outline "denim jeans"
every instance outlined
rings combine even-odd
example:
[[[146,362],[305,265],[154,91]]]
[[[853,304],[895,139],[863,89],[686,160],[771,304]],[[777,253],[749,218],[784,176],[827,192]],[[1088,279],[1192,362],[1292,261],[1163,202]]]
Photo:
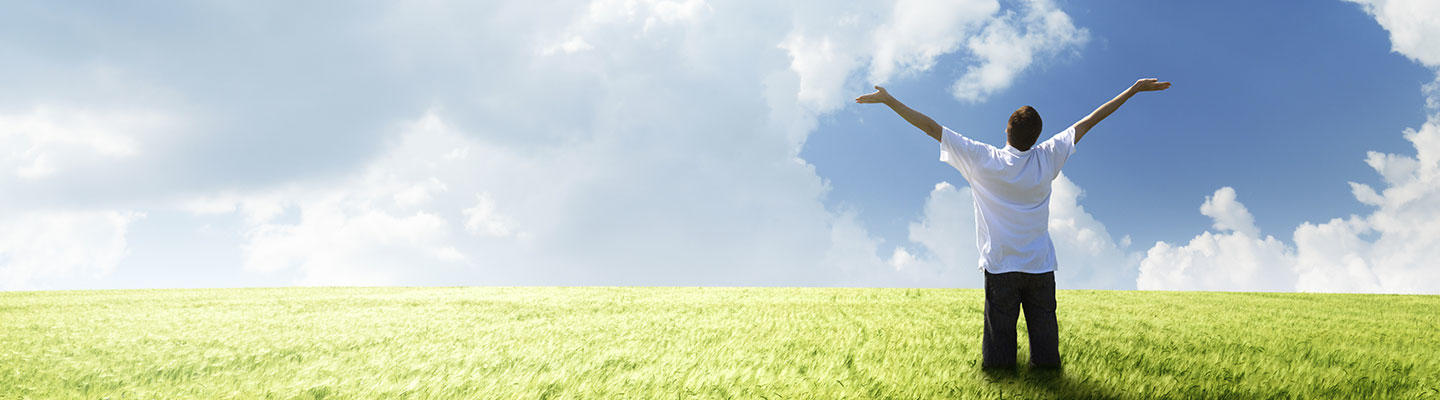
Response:
[[[1030,342],[1030,367],[1059,368],[1061,363],[1058,348],[1058,326],[1055,313],[1056,309],[1054,272],[1035,274],[1016,272],[992,274],[987,271],[985,277],[984,335],[982,346],[982,366],[986,368],[1007,368],[1016,366],[1017,338],[1016,323],[1023,305]]]

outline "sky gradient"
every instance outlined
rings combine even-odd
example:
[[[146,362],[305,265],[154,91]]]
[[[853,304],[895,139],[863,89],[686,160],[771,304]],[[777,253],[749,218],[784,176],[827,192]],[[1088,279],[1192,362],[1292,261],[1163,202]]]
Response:
[[[1055,185],[1051,226],[1059,257],[1058,284],[1066,288],[1440,293],[1440,161],[1440,6],[1424,1],[1341,1],[1294,4],[1223,1],[1200,3],[926,0],[865,4],[593,0],[537,5],[525,2],[376,4],[343,9],[262,1],[241,5],[76,3],[11,5],[0,19],[0,227],[0,290],[319,285],[701,285],[975,287],[979,285],[970,194],[960,174],[938,160],[938,145],[883,107],[850,103],[876,83],[952,130],[1001,146],[1005,116],[1023,104],[1039,109],[1048,133],[1058,132],[1143,76],[1175,82],[1166,92],[1140,94],[1089,133]]]

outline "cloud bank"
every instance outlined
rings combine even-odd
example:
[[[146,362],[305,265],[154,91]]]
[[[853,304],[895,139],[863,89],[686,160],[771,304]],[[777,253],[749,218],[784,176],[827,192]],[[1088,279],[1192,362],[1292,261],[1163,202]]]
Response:
[[[855,221],[853,212],[825,208],[826,182],[797,154],[820,116],[839,108],[868,82],[902,78],[930,70],[941,56],[959,53],[984,84],[956,94],[974,101],[1003,88],[1037,61],[1084,44],[1087,35],[1050,1],[901,1],[896,3],[643,1],[584,1],[473,3],[438,1],[337,9],[262,2],[216,7],[201,5],[156,11],[124,4],[101,10],[77,6],[58,11],[18,5],[1,17],[3,25],[51,40],[7,40],[15,73],[0,77],[0,143],[22,150],[0,157],[0,191],[31,195],[1,208],[0,231],[34,233],[43,209],[87,215],[96,232],[56,230],[50,245],[26,240],[27,235],[0,236],[0,273],[7,288],[64,287],[65,278],[104,276],[126,252],[125,226],[147,210],[181,209],[204,221],[233,219],[244,270],[293,284],[485,284],[874,285],[951,286],[966,282],[903,275],[875,253],[879,242]],[[42,248],[64,248],[86,255],[69,264],[35,263]],[[1022,49],[1023,57],[1006,58],[988,49],[997,45]],[[147,29],[133,29],[132,15],[145,15]]]
[[[982,102],[1036,64],[1086,45],[1090,34],[1051,1],[903,0],[894,3],[643,1],[596,0],[473,4],[443,1],[345,9],[259,2],[217,8],[201,5],[156,11],[125,3],[104,9],[16,4],[0,17],[0,26],[26,34],[3,35],[9,73],[0,77],[0,193],[23,193],[0,202],[0,289],[61,288],[114,274],[134,245],[126,233],[150,211],[185,210],[197,218],[231,218],[242,250],[236,267],[289,284],[561,284],[978,286],[970,189],[940,182],[932,191],[907,240],[887,255],[851,210],[825,208],[827,184],[798,153],[819,119],[873,82],[903,79],[933,70],[940,57],[954,55],[961,73],[950,89],[961,101]],[[1081,206],[1084,190],[1063,176],[1055,182],[1051,213],[1062,287],[1157,289],[1436,292],[1440,210],[1440,78],[1426,89],[1432,114],[1422,126],[1403,132],[1415,155],[1370,153],[1365,161],[1384,178],[1385,188],[1351,183],[1353,195],[1371,212],[1295,227],[1292,244],[1261,233],[1233,188],[1221,188],[1201,204],[1213,227],[1185,243],[1157,243],[1145,252],[1131,250],[1128,237],[1115,238]],[[1420,0],[1354,1],[1390,33],[1394,52],[1440,70],[1440,4]],[[134,15],[144,15],[147,29],[135,29]]]

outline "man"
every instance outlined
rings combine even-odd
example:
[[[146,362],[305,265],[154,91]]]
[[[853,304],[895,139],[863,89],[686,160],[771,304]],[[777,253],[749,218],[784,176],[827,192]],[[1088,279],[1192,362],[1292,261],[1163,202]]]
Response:
[[[1013,368],[1016,363],[1016,323],[1022,304],[1027,323],[1031,349],[1030,366],[1034,368],[1059,368],[1061,364],[1058,348],[1054,272],[1057,263],[1053,244],[1048,234],[1049,206],[1051,183],[1085,134],[1138,92],[1166,90],[1171,83],[1143,78],[1087,116],[1044,142],[1036,145],[1043,123],[1034,108],[1025,105],[1011,114],[1007,128],[1007,146],[1001,149],[973,140],[940,125],[928,117],[907,107],[878,85],[875,92],[856,98],[856,103],[883,103],[907,121],[941,143],[940,160],[954,166],[970,184],[974,198],[980,269],[984,271],[985,298],[982,368]]]

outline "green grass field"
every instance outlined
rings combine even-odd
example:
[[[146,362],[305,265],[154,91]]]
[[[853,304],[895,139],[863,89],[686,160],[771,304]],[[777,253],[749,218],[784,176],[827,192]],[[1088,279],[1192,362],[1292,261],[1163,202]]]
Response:
[[[753,399],[936,398],[1440,398],[1440,296],[1081,291],[1058,293],[1064,371],[983,372],[978,367],[983,292],[972,290],[737,288],[287,288],[263,289],[28,292],[0,293],[0,399],[244,399],[381,398],[385,399],[736,398]],[[1019,359],[1028,357],[1022,331]]]

